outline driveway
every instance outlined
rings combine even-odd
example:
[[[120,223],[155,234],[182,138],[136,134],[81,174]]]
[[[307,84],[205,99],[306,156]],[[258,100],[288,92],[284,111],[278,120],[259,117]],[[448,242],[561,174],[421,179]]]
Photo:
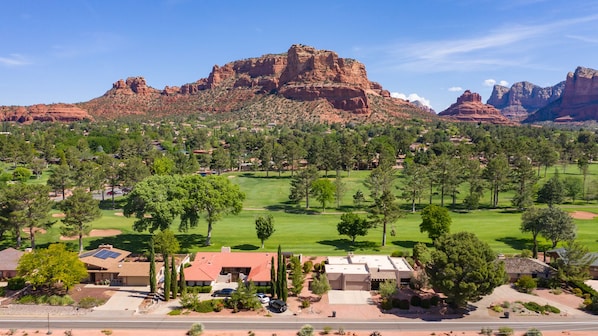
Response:
[[[109,311],[120,311],[124,314],[134,314],[137,310],[144,299],[149,292],[149,286],[144,286],[138,287],[134,286],[120,287],[104,305],[94,308],[92,314],[96,314],[96,312]]]
[[[367,304],[371,304],[371,295],[369,291],[342,290],[330,290],[328,293],[328,298],[329,304],[348,304],[352,305]]]

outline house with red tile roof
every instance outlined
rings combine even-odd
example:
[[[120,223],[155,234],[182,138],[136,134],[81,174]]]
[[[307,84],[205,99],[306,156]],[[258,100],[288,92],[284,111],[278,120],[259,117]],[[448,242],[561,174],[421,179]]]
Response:
[[[9,278],[15,277],[18,263],[21,257],[25,253],[22,251],[20,251],[13,248],[8,248],[0,251],[0,279]]]
[[[241,252],[230,252],[229,248],[224,248],[219,252],[198,252],[189,267],[184,268],[186,282],[188,286],[204,286],[213,285],[218,282],[235,282],[239,279],[246,281],[251,281],[258,286],[266,286],[270,284],[271,260],[277,257],[277,253]]]

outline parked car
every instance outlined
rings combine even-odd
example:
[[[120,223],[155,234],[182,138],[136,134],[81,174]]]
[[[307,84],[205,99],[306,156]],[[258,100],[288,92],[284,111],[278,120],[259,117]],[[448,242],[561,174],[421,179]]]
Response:
[[[261,303],[264,304],[266,304],[270,302],[270,299],[266,294],[262,293],[257,293],[256,295]]]
[[[284,301],[276,299],[274,300],[269,301],[269,307],[273,312],[282,313],[286,311],[287,309],[287,305]]]
[[[232,295],[235,291],[235,289],[231,288],[225,288],[223,289],[217,290],[212,293],[212,297],[228,297]]]

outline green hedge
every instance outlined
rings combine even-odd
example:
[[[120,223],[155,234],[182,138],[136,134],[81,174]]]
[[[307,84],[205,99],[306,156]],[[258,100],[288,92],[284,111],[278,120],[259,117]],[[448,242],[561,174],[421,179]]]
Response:
[[[210,293],[212,290],[212,286],[195,286],[191,287],[187,287],[187,291],[189,291],[193,293],[193,294],[206,293]]]
[[[21,277],[14,277],[9,279],[8,278],[8,283],[7,288],[10,290],[19,290],[25,287],[26,283],[25,284],[25,279]]]
[[[569,283],[571,287],[578,288],[584,293],[591,294],[589,295],[594,296],[598,297],[598,292],[591,287],[586,284],[582,281],[572,281]]]

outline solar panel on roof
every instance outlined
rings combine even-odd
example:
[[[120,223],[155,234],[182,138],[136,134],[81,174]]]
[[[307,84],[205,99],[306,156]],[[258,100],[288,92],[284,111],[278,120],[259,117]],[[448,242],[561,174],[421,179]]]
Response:
[[[108,258],[108,253],[111,252],[106,250],[102,250],[98,252],[94,255],[94,256],[101,259],[105,259]]]
[[[115,259],[116,258],[120,256],[120,253],[112,251],[107,251],[108,253],[108,257],[111,258]]]

